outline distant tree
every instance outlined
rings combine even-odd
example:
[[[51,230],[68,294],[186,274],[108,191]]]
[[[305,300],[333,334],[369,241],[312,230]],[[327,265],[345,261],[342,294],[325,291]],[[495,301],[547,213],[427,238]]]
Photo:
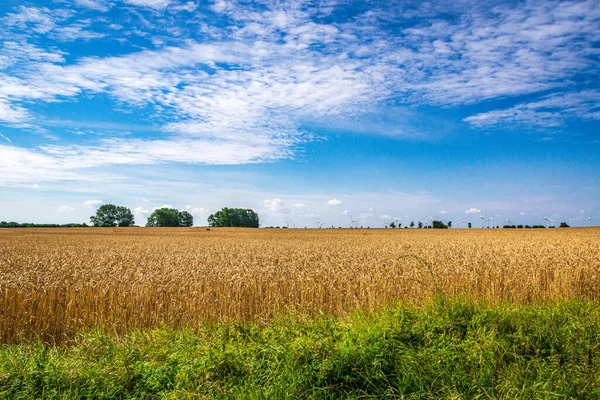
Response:
[[[398,223],[398,228],[402,228],[402,223]]]
[[[571,227],[565,222],[561,222],[559,227],[562,228],[566,228]]]
[[[448,228],[451,228],[452,226],[452,221],[448,221],[448,225],[447,223]]]
[[[0,224],[0,228],[65,228],[84,227],[88,227],[88,225],[84,223],[78,223],[56,224],[44,224],[24,223],[10,222],[2,221]]]
[[[392,221],[389,225],[389,227],[393,229],[394,228],[396,227],[395,223],[393,222]]]
[[[524,226],[520,224],[516,226],[518,227],[516,228],[523,229],[524,227]]]
[[[468,222],[468,228],[472,228],[472,223],[470,222]]]
[[[134,226],[134,216],[130,209],[126,207],[113,205],[114,204],[105,204],[98,208],[95,216],[89,218],[94,227],[119,227]]]
[[[146,226],[151,227],[179,227],[179,211],[174,208],[164,208],[156,209],[148,218]]]
[[[413,221],[411,221],[410,226],[410,228],[414,228],[415,225]]]
[[[179,226],[184,227],[192,227],[193,225],[193,216],[188,212],[184,210],[183,211],[179,211],[178,216]]]
[[[234,208],[223,208],[223,209],[209,216],[208,219],[209,226],[222,227],[236,227],[259,228],[259,218],[257,213],[250,209]]]
[[[423,224],[420,220],[418,223],[418,228],[423,228]]]
[[[441,221],[437,220],[433,220],[432,223],[432,228],[435,229],[447,229],[449,226],[445,224]]]

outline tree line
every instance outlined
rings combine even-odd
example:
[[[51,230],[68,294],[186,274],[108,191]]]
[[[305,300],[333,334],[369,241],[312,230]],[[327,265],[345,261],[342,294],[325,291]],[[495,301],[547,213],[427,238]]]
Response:
[[[214,227],[240,227],[259,228],[259,218],[257,213],[250,209],[234,208],[223,208],[223,209],[209,216],[208,221],[209,226]],[[134,216],[129,208],[112,204],[106,204],[98,208],[95,215],[89,218],[94,227],[120,227],[135,226],[135,221]],[[193,226],[194,218],[192,214],[184,210],[178,210],[173,208],[163,207],[156,210],[148,217],[146,227],[189,227]]]

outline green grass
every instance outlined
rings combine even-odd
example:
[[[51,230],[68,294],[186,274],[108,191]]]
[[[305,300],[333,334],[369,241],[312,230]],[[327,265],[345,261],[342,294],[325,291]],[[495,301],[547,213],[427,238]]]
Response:
[[[172,330],[167,327],[135,332],[119,338],[101,332],[85,333],[70,343],[59,346],[30,343],[5,345],[0,348],[0,398],[20,399],[39,398],[110,398],[129,399],[160,398],[253,398],[268,399],[291,398],[389,398],[425,399],[453,398],[600,399],[600,303],[576,302],[530,306],[479,306],[464,302],[439,302],[420,309],[403,307],[369,314],[357,314],[343,320],[324,317],[310,320],[287,315],[262,327],[258,324],[230,323],[204,326],[194,331]]]

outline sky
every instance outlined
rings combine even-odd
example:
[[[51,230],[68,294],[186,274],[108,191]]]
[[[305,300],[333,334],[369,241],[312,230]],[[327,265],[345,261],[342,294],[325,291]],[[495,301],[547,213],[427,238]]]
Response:
[[[249,207],[258,212],[262,226],[349,226],[353,220],[360,226],[381,227],[393,221],[406,224],[432,218],[480,226],[480,215],[495,216],[496,226],[508,221],[515,224],[543,224],[545,217],[579,226],[600,224],[600,1],[334,1],[38,0],[3,0],[0,4],[0,220],[43,223],[87,222],[100,205],[111,203],[130,207],[141,226],[153,209],[167,205],[193,213],[196,225],[206,225],[208,215],[224,207]]]

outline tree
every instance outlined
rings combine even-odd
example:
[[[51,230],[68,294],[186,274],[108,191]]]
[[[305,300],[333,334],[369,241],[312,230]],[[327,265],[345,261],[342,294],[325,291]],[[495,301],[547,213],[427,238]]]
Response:
[[[392,221],[389,225],[389,227],[393,229],[394,228],[396,227],[395,223],[393,222]]]
[[[91,223],[96,227],[119,227],[134,226],[134,216],[130,209],[126,207],[113,205],[114,204],[105,204],[98,208],[95,216],[90,217]]]
[[[468,228],[472,228],[472,223],[470,222],[468,222]]]
[[[571,227],[565,222],[561,222],[559,227],[562,228],[566,228]]]
[[[433,230],[434,229],[447,229],[449,226],[445,224],[441,221],[437,220],[433,220],[432,223]]]
[[[192,227],[193,225],[193,216],[188,212],[184,210],[179,212],[178,215],[179,226],[186,227]]]
[[[402,223],[398,223],[398,228],[401,228],[402,227]]]
[[[423,226],[423,224],[420,220],[418,223],[418,228],[422,228]]]
[[[410,226],[410,228],[414,228],[415,225],[413,221],[411,221]]]
[[[220,227],[236,227],[259,228],[259,218],[257,213],[250,209],[234,208],[223,208],[223,209],[209,216],[208,219],[209,226]]]
[[[452,227],[452,223],[450,220],[447,225],[448,225],[448,228],[451,228]]]
[[[179,220],[178,216],[179,214],[178,210],[170,208],[161,208],[155,210],[148,218],[146,226],[151,227],[179,227]]]

